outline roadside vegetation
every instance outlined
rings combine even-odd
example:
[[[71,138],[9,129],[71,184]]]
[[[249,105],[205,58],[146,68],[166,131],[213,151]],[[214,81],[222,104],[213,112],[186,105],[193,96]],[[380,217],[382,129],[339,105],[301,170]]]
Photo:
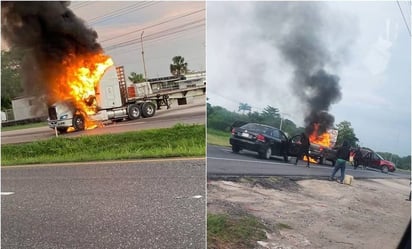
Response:
[[[62,136],[53,138],[48,140],[31,142],[30,143],[2,145],[1,153],[3,166],[25,164],[48,163],[75,162],[111,160],[141,159],[150,158],[184,157],[199,156],[205,156],[205,125],[183,125],[179,124],[172,128],[147,130],[143,131],[91,136],[85,136],[73,138],[69,138]]]
[[[30,128],[45,127],[47,127],[47,122],[39,122],[37,123],[33,123],[20,125],[16,125],[4,127],[1,128],[1,131],[7,131],[18,130]]]
[[[213,106],[209,103],[207,103],[207,140],[208,144],[228,146],[231,128],[235,122],[252,122],[264,124],[279,128],[283,131],[290,137],[294,135],[299,134],[304,131],[304,127],[298,127],[293,121],[282,117],[279,109],[268,105],[262,112],[252,111],[250,106],[246,103],[240,103],[238,112],[228,110],[220,106]],[[359,140],[356,136],[354,129],[349,121],[344,121],[337,123],[335,128],[339,131],[336,144],[339,145],[345,140],[349,142],[352,146],[359,146]],[[377,152],[385,159],[394,162],[397,168],[410,171],[411,169],[411,156],[401,157],[395,154],[387,152]]]
[[[241,249],[254,248],[256,245],[256,241],[264,240],[267,238],[265,232],[268,228],[261,222],[253,216],[246,214],[242,216],[231,216],[224,214],[213,214],[209,213],[207,216],[207,248],[234,248]]]
[[[227,131],[221,131],[210,128],[208,128],[207,131],[207,143],[209,144],[223,146],[230,146],[229,141],[229,140],[231,133]]]

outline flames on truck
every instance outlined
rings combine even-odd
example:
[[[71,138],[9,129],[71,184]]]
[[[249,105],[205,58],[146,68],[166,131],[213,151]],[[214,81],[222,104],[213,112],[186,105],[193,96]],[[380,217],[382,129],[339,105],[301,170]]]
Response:
[[[324,132],[319,134],[319,124],[314,122],[313,127],[313,132],[309,136],[309,140],[311,144],[309,151],[310,158],[305,160],[310,160],[310,162],[323,164],[325,160],[331,161],[334,166],[335,162],[335,153],[333,147],[335,146],[338,134],[338,129],[328,129]]]
[[[81,120],[77,120],[77,127],[66,127],[68,129],[82,128],[89,129],[96,127],[88,117],[96,113],[97,109],[96,103],[92,100],[95,98],[97,85],[108,68],[113,65],[113,61],[109,56],[102,54],[92,54],[88,56],[78,56],[70,58],[62,63],[66,65],[64,73],[62,71],[56,81],[56,85],[51,93],[51,99],[65,101],[75,109],[78,111],[74,114],[83,118],[84,124],[79,124]],[[58,119],[57,115],[53,115],[53,108],[49,110],[49,120]],[[63,131],[65,128],[58,127],[58,130]]]

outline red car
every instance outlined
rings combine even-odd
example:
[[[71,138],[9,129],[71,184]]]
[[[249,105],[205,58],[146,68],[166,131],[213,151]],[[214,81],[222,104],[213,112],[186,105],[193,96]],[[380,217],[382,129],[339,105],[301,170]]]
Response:
[[[394,163],[390,161],[386,160],[381,156],[375,152],[369,149],[362,148],[361,150],[362,154],[362,157],[360,161],[360,165],[367,167],[375,168],[380,170],[384,173],[390,172],[394,172],[396,169],[396,167]]]

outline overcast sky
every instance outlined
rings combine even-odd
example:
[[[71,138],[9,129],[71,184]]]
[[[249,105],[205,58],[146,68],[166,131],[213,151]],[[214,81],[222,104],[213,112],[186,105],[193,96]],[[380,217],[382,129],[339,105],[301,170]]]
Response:
[[[85,21],[87,25],[95,30],[99,36],[98,41],[102,46],[107,54],[112,57],[116,65],[124,65],[127,76],[132,72],[144,74],[141,44],[141,35],[143,30],[143,48],[148,78],[170,76],[170,65],[174,56],[179,55],[184,57],[190,70],[199,71],[204,71],[206,67],[205,62],[205,2],[148,2],[126,1],[122,2],[102,1],[93,1],[83,2],[73,1],[69,7],[76,15]]]
[[[403,156],[411,154],[411,47],[410,35],[402,16],[397,2],[318,2],[314,4],[309,2],[299,2],[297,7],[290,2],[207,2],[207,93],[211,105],[219,105],[236,112],[240,102],[245,102],[252,106],[252,111],[261,111],[268,105],[279,108],[284,117],[292,120],[302,127],[305,105],[292,88],[295,70],[300,70],[281,52],[279,44],[287,45],[296,41],[289,37],[303,37],[289,34],[295,32],[304,33],[303,38],[315,40],[320,49],[316,48],[312,53],[316,55],[321,54],[325,62],[318,63],[331,74],[338,76],[342,97],[331,104],[329,111],[335,118],[335,124],[345,120],[350,122],[362,146],[369,147],[377,151],[390,152]],[[410,28],[410,2],[400,2],[404,15]]]

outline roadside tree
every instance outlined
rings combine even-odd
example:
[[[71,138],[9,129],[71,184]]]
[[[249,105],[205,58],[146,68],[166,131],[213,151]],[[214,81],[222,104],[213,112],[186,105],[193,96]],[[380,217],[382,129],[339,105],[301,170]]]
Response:
[[[338,124],[337,125],[338,131],[337,144],[341,144],[346,140],[349,144],[351,146],[356,146],[356,145],[359,140],[356,136],[354,132],[354,130],[351,126],[351,123],[348,121],[343,121]]]
[[[134,83],[138,83],[143,82],[145,81],[145,77],[144,79],[143,74],[138,74],[134,72],[131,72],[130,76],[128,76],[128,79]]]
[[[186,74],[188,71],[188,63],[184,61],[184,57],[180,56],[174,56],[172,59],[173,64],[170,64],[170,71],[172,75],[178,76]]]
[[[16,97],[22,94],[21,77],[20,71],[22,66],[23,52],[20,50],[12,49],[8,51],[1,51],[1,105],[3,110],[11,108],[11,100]]]

